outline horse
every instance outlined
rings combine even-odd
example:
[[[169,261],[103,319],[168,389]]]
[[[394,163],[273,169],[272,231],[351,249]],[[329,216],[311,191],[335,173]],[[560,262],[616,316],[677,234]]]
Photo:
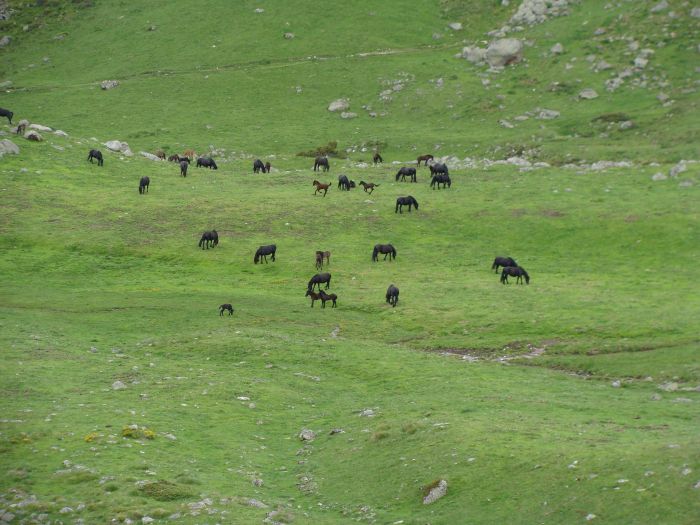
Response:
[[[312,289],[307,289],[305,296],[307,296],[311,298],[311,306],[313,309],[314,302],[318,300],[322,300],[321,292],[317,293],[313,292]]]
[[[331,185],[331,183],[323,184],[316,180],[314,180],[312,184],[312,185],[316,187],[316,191],[314,192],[314,196],[315,195],[323,189],[323,193],[324,198],[326,194]]]
[[[499,267],[519,267],[515,260],[510,257],[496,257],[492,265],[492,269],[494,269],[497,274]]]
[[[271,164],[269,161],[265,163],[265,171],[266,173],[270,173],[271,169]]]
[[[392,283],[388,288],[386,294],[386,302],[391,304],[393,308],[398,303],[399,295],[399,289]]]
[[[501,275],[500,282],[503,284],[508,284],[508,276],[516,277],[516,285],[518,282],[522,285],[523,276],[525,279],[525,283],[529,285],[529,281],[530,279],[528,273],[524,269],[520,267],[515,267],[509,266],[503,268]]]
[[[342,190],[349,191],[350,191],[351,188],[355,188],[356,186],[354,181],[348,179],[346,175],[340,175],[338,178],[338,188]]]
[[[435,189],[435,185],[437,184],[437,189],[440,189],[440,184],[443,184],[443,188],[446,187],[451,187],[451,180],[448,174],[437,174],[432,177],[430,185],[431,188]]]
[[[384,259],[385,261],[388,255],[390,261],[396,258],[396,249],[391,244],[381,245],[383,244],[378,244],[374,246],[372,256],[372,261],[377,262],[378,258],[378,254],[384,254]]]
[[[20,135],[24,135],[26,131],[27,126],[29,125],[29,121],[25,119],[23,119],[19,121],[19,122],[16,129],[16,134]]]
[[[333,293],[329,294],[325,293],[323,290],[319,290],[319,293],[321,297],[322,304],[322,308],[325,308],[325,304],[328,300],[332,301],[332,308],[336,308],[337,306],[336,302],[337,300],[337,295]]]
[[[215,229],[211,231],[206,231],[203,233],[198,245],[200,247],[203,249],[208,249],[211,247],[213,248],[217,246],[219,241],[218,234]]]
[[[434,163],[436,164],[431,164],[431,166],[429,167],[431,175],[440,174],[450,175],[449,174],[448,167],[443,163]]]
[[[254,173],[258,173],[258,172],[262,171],[262,173],[267,173],[266,167],[260,159],[256,159],[253,164],[253,169]]]
[[[229,316],[233,315],[234,310],[231,304],[225,303],[227,304],[224,304],[220,305],[219,309],[220,313],[220,317],[224,315],[224,311],[228,311],[229,312]]]
[[[186,177],[189,165],[189,159],[185,158],[179,162],[181,174],[181,176]]]
[[[323,265],[324,258],[326,259],[326,263],[329,264],[331,253],[330,251],[316,251],[315,257],[316,259],[316,268],[318,269],[322,269]]]
[[[143,194],[148,192],[150,182],[150,178],[148,176],[144,176],[140,178],[139,189],[139,194]]]
[[[331,277],[331,273],[320,273],[313,276],[308,282],[307,289],[313,291],[314,287],[318,286],[319,291],[321,288],[320,284],[324,283],[326,284],[325,288],[328,289],[330,285]]]
[[[371,195],[373,192],[375,188],[379,186],[379,184],[371,183],[365,183],[365,182],[361,180],[359,184],[363,187],[364,191],[369,193]],[[370,190],[372,191],[367,191]]]
[[[409,177],[411,182],[417,182],[416,169],[411,167],[403,167],[398,170],[395,181],[399,181],[399,177],[403,182],[407,176]]]
[[[274,261],[275,263],[276,245],[276,244],[260,246],[256,252],[254,258],[254,263],[256,264],[261,261],[262,257],[267,265],[267,256],[271,255],[273,263]]]
[[[186,157],[181,157],[177,154],[172,154],[174,155],[170,155],[167,160],[170,162],[178,162],[178,163],[184,160],[185,159],[190,160]]]
[[[91,162],[92,164],[93,160],[91,159],[96,159],[98,162],[98,166],[103,166],[103,158],[102,154],[99,150],[91,149],[88,156],[87,160]]]
[[[196,155],[196,153],[193,149],[189,149],[185,151],[184,152],[182,156],[183,156],[189,159],[190,161],[194,159]]]
[[[423,162],[426,167],[428,165],[428,161],[433,161],[434,159],[433,155],[427,154],[425,155],[419,156],[417,159],[417,163],[419,167],[422,161]]]
[[[375,152],[373,158],[373,162],[375,165],[379,163],[383,163],[383,159],[379,153],[377,152]]]
[[[159,159],[164,160],[166,159],[166,154],[162,149],[158,149],[155,153],[155,154]]]
[[[402,208],[404,205],[408,205],[408,210],[410,213],[413,206],[417,211],[419,207],[418,203],[413,196],[408,196],[406,197],[401,197],[397,198],[395,212],[402,213]]]
[[[217,170],[219,168],[218,167],[213,159],[208,157],[201,157],[199,158],[198,158],[196,163],[196,167],[205,167],[211,169]]]
[[[314,166],[313,170],[316,171],[319,169],[323,168],[323,171],[329,171],[330,168],[328,158],[324,156],[317,156],[315,159]]]
[[[12,125],[12,118],[14,114],[13,112],[7,109],[1,108],[0,109],[0,117],[7,117],[9,121],[9,124]]]

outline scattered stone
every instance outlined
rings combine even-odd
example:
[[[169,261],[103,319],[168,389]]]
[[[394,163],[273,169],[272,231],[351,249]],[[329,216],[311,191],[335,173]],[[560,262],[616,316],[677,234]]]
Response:
[[[687,168],[686,162],[683,160],[671,168],[669,172],[669,176],[673,178],[677,177],[680,173],[684,172],[688,169]]]
[[[634,65],[636,68],[643,69],[647,66],[648,62],[648,59],[640,56],[641,57],[636,57],[634,61]]]
[[[665,0],[661,0],[661,1],[651,8],[650,11],[652,13],[657,13],[662,11],[668,9],[669,5],[667,1]]]
[[[254,478],[252,481],[252,483],[254,486],[259,487],[263,486],[263,480],[258,478]]]
[[[144,516],[141,520],[144,525],[147,525],[154,522],[156,520],[148,516]]]
[[[115,390],[119,390],[126,389],[127,387],[122,381],[118,380],[112,384],[112,389]]]
[[[674,403],[688,403],[692,402],[692,400],[688,398],[682,397],[678,397],[673,400]]]
[[[119,86],[119,82],[116,80],[105,80],[100,83],[100,86],[102,90],[109,90],[115,88]]]
[[[331,334],[330,332],[331,337],[335,338],[339,335],[340,331],[340,327],[338,326],[337,326],[332,330]]]
[[[112,151],[118,152],[123,154],[127,156],[133,156],[133,154],[129,147],[129,146],[126,142],[122,142],[117,140],[113,140],[104,143],[105,146]]]
[[[543,120],[549,120],[558,118],[560,116],[560,112],[555,110],[543,109],[539,109],[539,111],[535,118]]]
[[[43,138],[38,132],[34,130],[30,130],[25,133],[24,138],[25,138],[29,140],[38,142],[43,140]]]
[[[69,135],[65,132],[61,130],[57,130],[53,132],[55,133],[54,134],[58,136],[64,137],[68,137]]]
[[[446,480],[441,479],[436,486],[430,489],[429,493],[423,498],[423,504],[427,505],[432,503],[443,497],[447,494],[447,489],[448,485]]]
[[[166,439],[174,441],[177,440],[176,436],[171,433],[167,433],[162,436],[166,438]]]
[[[606,32],[607,32],[605,28],[598,28],[594,31],[594,35],[596,36],[600,36],[606,34]]]
[[[249,506],[257,508],[264,509],[268,508],[268,505],[263,502],[253,498],[252,498],[245,500],[245,502]]]
[[[27,127],[30,129],[32,129],[43,132],[49,132],[54,131],[50,127],[39,124],[33,123],[34,124],[29,124]]]
[[[357,117],[358,116],[357,113],[351,112],[342,112],[340,116],[344,119],[352,119]]]
[[[315,439],[316,435],[312,430],[308,429],[302,429],[302,430],[299,434],[299,439],[303,441],[312,441]]]
[[[557,43],[550,48],[550,53],[555,54],[561,54],[564,52],[564,48],[562,44],[561,43]]]
[[[8,139],[0,140],[0,157],[6,154],[10,154],[19,155],[20,151],[19,147],[15,143]]]
[[[345,432],[343,429],[339,428],[335,428],[330,431],[329,435],[333,435],[342,433],[346,433]]]
[[[0,39],[0,48],[6,47],[7,46],[11,43],[12,39],[10,36],[6,35],[5,35],[1,38]]]
[[[334,112],[339,111],[344,111],[349,109],[349,99],[342,98],[334,101],[330,103],[328,107],[328,111]]]
[[[64,514],[66,514],[74,512],[72,508],[70,507],[64,507],[59,510],[59,513]]]
[[[151,153],[143,151],[140,151],[139,154],[144,157],[150,160],[155,161],[160,161],[163,159],[161,159],[157,156]]]
[[[591,521],[597,517],[595,514],[591,513],[590,513],[586,516],[586,520],[589,521]]]
[[[667,180],[668,177],[664,174],[661,172],[657,172],[650,178],[654,181],[660,181]]]
[[[502,119],[498,121],[498,122],[500,126],[509,129],[511,129],[515,127],[513,124],[508,121],[504,119]]]
[[[580,99],[590,100],[593,99],[598,98],[598,94],[595,90],[590,88],[586,88],[581,91],[578,95]]]
[[[376,415],[375,414],[374,410],[370,409],[365,409],[361,411],[359,415],[362,417],[373,417]]]
[[[523,43],[521,40],[513,38],[506,38],[492,41],[486,50],[485,58],[491,67],[503,67],[522,61]]]
[[[619,127],[620,130],[626,130],[631,129],[635,126],[634,125],[633,121],[629,120],[625,121],[620,122]]]
[[[690,16],[694,18],[700,18],[700,7],[696,7],[692,9],[690,13]]]
[[[288,40],[294,39],[295,38],[295,34],[290,32],[286,32],[285,34],[284,32],[284,38]]]
[[[461,23],[457,22],[454,22],[449,24],[448,23],[448,27],[453,30],[456,31],[462,30],[463,29],[463,25]]]
[[[263,13],[265,10],[262,8],[257,8],[253,11],[256,13]]]
[[[486,49],[475,46],[468,46],[464,47],[460,56],[471,62],[475,64],[481,64],[485,62],[486,54]]]
[[[689,468],[684,468],[681,472],[681,474],[685,476],[690,474],[693,471]]]
[[[620,380],[616,380],[612,382],[611,385],[614,388],[620,388],[621,386],[621,382]]]
[[[605,60],[601,60],[595,64],[594,69],[596,72],[608,70],[612,68],[612,65],[610,64],[606,61]]]
[[[679,187],[684,188],[692,187],[694,185],[693,181],[689,180],[685,180],[679,183]]]

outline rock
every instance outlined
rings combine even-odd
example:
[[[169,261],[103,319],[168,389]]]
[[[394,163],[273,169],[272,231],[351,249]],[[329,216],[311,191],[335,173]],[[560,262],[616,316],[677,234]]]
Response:
[[[302,430],[299,434],[299,439],[303,441],[312,441],[315,439],[316,435],[312,430],[308,429],[302,429]]]
[[[55,133],[54,134],[58,136],[64,137],[68,137],[69,135],[65,132],[61,130],[57,130],[53,132]]]
[[[257,8],[253,11],[256,13],[263,13],[265,10],[262,8]]]
[[[679,386],[677,382],[668,382],[661,385],[659,385],[659,390],[660,389],[667,392],[673,392],[678,390]]]
[[[284,33],[284,38],[288,40],[294,39],[295,37],[294,33],[289,32],[285,32],[287,33]]]
[[[0,39],[0,48],[6,47],[7,46],[11,43],[12,39],[10,36],[6,35],[1,38]]]
[[[100,86],[102,90],[109,90],[115,88],[119,86],[119,82],[116,80],[105,80],[100,83]]]
[[[660,181],[667,180],[668,177],[664,174],[660,172],[657,172],[650,178],[654,181]]]
[[[1,520],[6,523],[10,523],[15,517],[14,513],[8,512],[4,512],[4,513],[0,515],[0,520]]]
[[[112,389],[115,390],[119,390],[126,389],[127,387],[122,381],[118,380],[112,384]]]
[[[342,98],[334,101],[330,103],[327,109],[332,112],[340,111],[344,111],[349,109],[349,99]]]
[[[600,36],[606,34],[606,32],[607,32],[605,28],[598,28],[594,31],[594,35],[596,36]]]
[[[169,440],[173,441],[177,440],[176,436],[170,433],[167,433],[162,436]]]
[[[374,417],[375,413],[374,410],[370,409],[365,409],[361,411],[359,415],[362,417]]]
[[[595,72],[608,70],[612,68],[612,65],[607,62],[608,61],[602,60],[595,64],[594,68]]]
[[[154,522],[156,520],[148,516],[144,516],[141,520],[144,525],[147,525]]]
[[[661,394],[655,393],[649,398],[653,401],[660,401],[662,398]]]
[[[423,504],[427,505],[432,503],[443,497],[447,494],[447,489],[448,485],[446,480],[441,479],[436,486],[432,488],[429,492],[423,499]]]
[[[662,11],[668,9],[669,5],[667,1],[666,0],[662,0],[650,9],[651,14],[652,13],[657,13]]]
[[[462,24],[458,22],[454,22],[449,24],[448,23],[448,27],[453,30],[456,31],[462,30],[463,28]]]
[[[511,129],[515,127],[513,124],[506,120],[502,119],[503,120],[499,120],[498,122],[500,126],[509,129]]]
[[[656,98],[662,103],[668,102],[667,101],[671,98],[666,93],[662,92],[660,92],[657,96]]]
[[[629,120],[625,121],[624,121],[619,124],[619,129],[622,130],[626,130],[631,129],[635,126],[634,125],[633,121]]]
[[[700,7],[696,7],[692,9],[690,13],[690,16],[694,18],[700,18]]]
[[[589,513],[586,517],[585,519],[588,521],[591,521],[597,517],[595,514],[591,513]]]
[[[558,118],[560,116],[560,112],[555,110],[544,109],[540,109],[538,113],[535,118],[543,120],[550,120]]]
[[[245,501],[247,505],[257,508],[263,509],[268,508],[268,505],[256,499],[252,498],[250,498]]]
[[[64,514],[72,513],[73,511],[74,510],[70,507],[64,507],[59,510],[59,513]]]
[[[648,59],[640,56],[641,57],[636,57],[634,61],[634,65],[636,68],[643,69],[647,66],[648,62]]]
[[[155,161],[160,161],[163,159],[161,159],[157,156],[151,153],[143,151],[140,151],[139,154],[144,157],[150,160]]]
[[[598,94],[595,90],[590,88],[586,88],[581,91],[578,95],[580,99],[590,100],[593,99],[598,98]]]
[[[555,54],[561,54],[564,52],[564,48],[562,44],[561,43],[557,43],[550,48],[550,53]]]
[[[342,112],[340,116],[344,119],[352,119],[357,117],[357,113],[351,112]]]
[[[463,48],[461,55],[461,57],[466,59],[471,62],[477,64],[481,64],[485,62],[486,58],[486,49],[480,48],[476,46],[468,46]]]
[[[342,433],[346,432],[343,429],[339,428],[333,428],[329,433],[329,435],[333,435]]]
[[[105,146],[112,151],[122,153],[127,156],[133,156],[133,154],[129,147],[129,146],[126,142],[122,142],[117,140],[113,140],[104,143]]]
[[[616,380],[612,382],[611,385],[614,388],[620,388],[621,386],[621,382],[620,380]]]
[[[513,38],[507,38],[492,41],[489,45],[486,51],[486,61],[493,67],[504,67],[508,65],[516,63],[522,60],[523,43],[521,40]]]
[[[682,160],[677,164],[670,169],[669,172],[669,176],[673,178],[677,177],[680,173],[685,172],[687,168],[686,162]]]
[[[156,31],[157,30],[157,26],[155,25],[150,25],[147,30],[150,32]]]
[[[678,184],[679,187],[684,188],[688,188],[693,186],[694,185],[693,181],[689,180],[684,180]]]
[[[19,147],[9,139],[0,140],[0,157],[6,154],[11,154],[18,155],[20,152]]]
[[[27,132],[26,132],[24,136],[24,138],[25,138],[32,141],[36,141],[38,142],[43,140],[43,137],[35,130],[31,130]]]
[[[49,132],[54,131],[50,127],[34,123],[29,125],[28,128],[44,132]]]

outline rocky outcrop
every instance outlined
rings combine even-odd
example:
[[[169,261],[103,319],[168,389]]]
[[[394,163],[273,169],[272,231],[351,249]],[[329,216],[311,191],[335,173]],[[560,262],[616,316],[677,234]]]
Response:
[[[428,494],[424,496],[423,500],[423,504],[427,505],[432,503],[445,496],[447,492],[448,485],[446,480],[440,479],[438,483],[429,490]]]
[[[151,153],[143,151],[140,151],[139,154],[144,157],[150,160],[155,161],[161,161],[162,159],[155,155]]]
[[[127,156],[133,156],[133,152],[131,151],[129,146],[126,142],[122,142],[117,140],[113,140],[104,143],[105,146],[112,151],[121,153]]]
[[[6,154],[14,154],[16,155],[20,153],[19,147],[10,140],[6,139],[0,141],[0,157]]]
[[[501,68],[521,61],[523,57],[523,43],[521,40],[512,38],[501,39],[493,40],[486,49],[480,48],[476,46],[468,46],[463,48],[461,56],[471,62],[479,65],[486,63],[494,68]]]

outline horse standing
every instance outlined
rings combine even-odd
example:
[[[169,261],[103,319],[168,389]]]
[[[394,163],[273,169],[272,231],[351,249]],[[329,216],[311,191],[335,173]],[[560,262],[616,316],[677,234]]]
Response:
[[[329,294],[325,293],[323,290],[319,290],[320,297],[322,302],[322,308],[325,308],[325,305],[328,300],[332,301],[332,308],[336,308],[337,306],[336,302],[338,297],[337,296],[337,295],[333,293]]]
[[[260,246],[256,252],[254,258],[254,263],[262,262],[261,257],[267,265],[267,256],[271,255],[273,263],[274,261],[275,263],[276,245],[274,244],[270,245]]]
[[[365,183],[365,182],[361,180],[359,184],[363,187],[364,191],[369,193],[371,195],[373,192],[375,188],[379,186],[379,184],[371,183]]]
[[[329,264],[331,253],[330,251],[316,251],[315,257],[316,263],[316,268],[318,269],[322,269],[323,267],[324,257],[325,259],[327,264]]]
[[[330,285],[331,277],[331,273],[320,273],[313,276],[308,282],[307,289],[313,291],[314,287],[318,286],[319,291],[321,289],[320,285],[324,283],[326,284],[325,288],[328,289]]]
[[[155,153],[155,154],[159,159],[164,160],[166,159],[166,154],[162,149],[158,149]]]
[[[373,156],[373,161],[374,165],[378,164],[379,163],[383,163],[383,159],[381,156],[378,152],[375,152]]]
[[[427,154],[425,155],[419,156],[417,159],[417,163],[419,167],[422,161],[423,162],[426,167],[428,165],[428,161],[433,161],[434,159],[433,155]]]
[[[187,158],[191,161],[196,157],[196,153],[193,149],[189,149],[185,151],[184,151],[182,156],[186,157]]]
[[[349,178],[345,175],[340,175],[338,178],[338,188],[342,190],[348,191],[352,188],[356,187],[354,181],[347,179]]]
[[[181,160],[179,164],[180,166],[180,172],[182,177],[186,177],[189,165],[189,161],[186,157]]]
[[[198,158],[196,163],[196,167],[205,167],[211,169],[217,170],[219,168],[218,167],[213,159],[208,157],[201,157],[199,158]]]
[[[444,174],[449,176],[449,171],[447,165],[444,163],[434,163],[436,164],[431,164],[429,168],[431,175],[440,174]]]
[[[224,315],[224,311],[228,311],[229,315],[229,316],[233,315],[234,310],[232,306],[233,305],[226,303],[228,304],[224,304],[220,305],[219,309],[220,313],[220,317]]]
[[[148,176],[144,176],[140,178],[139,189],[139,194],[144,194],[148,192],[150,182],[150,178]]]
[[[97,160],[98,164],[98,166],[103,166],[103,158],[102,153],[98,150],[94,149],[90,149],[88,157],[87,160],[93,163],[93,159]]]
[[[263,174],[268,172],[265,165],[260,159],[256,159],[253,164],[253,169],[254,173],[259,173],[261,170]]]
[[[183,160],[188,157],[185,157],[181,158],[178,154],[172,154],[174,155],[170,155],[167,160],[170,162],[178,162],[178,163],[182,160]]]
[[[408,205],[408,210],[410,213],[413,206],[417,211],[419,207],[418,203],[413,196],[408,196],[406,197],[401,197],[397,198],[395,212],[402,213],[402,207]]]
[[[398,302],[399,296],[399,289],[392,283],[388,288],[386,294],[386,302],[392,305],[394,308]]]
[[[448,174],[437,174],[432,177],[430,185],[431,188],[435,189],[435,185],[437,184],[437,189],[440,189],[440,184],[443,184],[443,188],[447,187],[451,187],[451,180]]]
[[[7,117],[10,125],[12,124],[12,120],[14,113],[8,109],[0,108],[0,117]]]
[[[315,196],[318,192],[323,191],[324,198],[326,194],[331,185],[331,183],[324,184],[316,180],[314,180],[312,184],[312,185],[316,187],[316,191],[314,193]]]
[[[529,285],[529,281],[530,279],[528,274],[523,268],[519,267],[505,267],[502,271],[500,281],[503,284],[508,284],[508,276],[516,277],[516,284],[522,284],[523,278],[525,279],[525,283]]]
[[[198,245],[200,247],[203,249],[208,249],[211,247],[213,248],[217,246],[219,241],[218,234],[215,229],[211,231],[207,231],[203,233]]]
[[[491,268],[495,270],[495,273],[499,273],[498,272],[499,267],[519,267],[515,260],[510,257],[499,257],[501,256],[495,258]]]
[[[411,182],[417,182],[416,169],[411,167],[403,167],[398,170],[395,181],[399,181],[399,177],[403,182],[408,176]]]
[[[25,119],[23,119],[19,121],[19,122],[16,129],[16,134],[19,135],[24,135],[26,131],[27,126],[29,126],[29,121]]]
[[[324,172],[325,171],[329,171],[330,168],[328,158],[324,156],[317,156],[315,159],[314,166],[313,170],[316,171],[322,168]]]
[[[319,293],[313,292],[310,288],[305,292],[305,297],[310,297],[311,299],[311,306],[313,309],[314,302],[318,300],[322,300],[322,296],[321,296],[320,290]]]
[[[372,261],[377,262],[378,260],[378,254],[384,254],[384,259],[385,261],[388,255],[390,261],[396,258],[396,249],[391,244],[381,245],[383,244],[378,244],[374,246],[372,256]]]

